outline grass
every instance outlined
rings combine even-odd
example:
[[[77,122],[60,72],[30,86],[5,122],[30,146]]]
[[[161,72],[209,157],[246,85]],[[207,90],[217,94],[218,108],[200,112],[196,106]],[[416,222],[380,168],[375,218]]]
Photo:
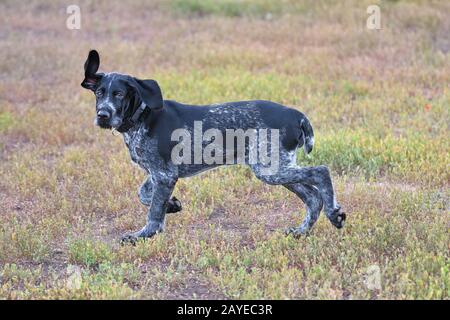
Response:
[[[216,1],[210,0],[203,1],[197,0],[170,0],[171,8],[176,12],[180,12],[181,14],[198,16],[213,15],[232,17],[250,16],[259,17],[264,17],[269,20],[274,14],[279,15],[293,10],[299,12],[303,9],[305,9],[305,5],[291,0],[277,1],[279,2],[268,0],[257,1],[249,0],[220,0]],[[308,1],[309,7],[312,8],[313,1]]]
[[[450,9],[445,1],[381,1],[382,30],[365,30],[366,7],[374,1],[272,1],[236,0],[134,1],[125,7],[116,1],[80,2],[83,29],[75,31],[65,29],[65,2],[42,0],[25,4],[4,0],[0,5],[6,19],[2,24],[0,76],[0,299],[163,299],[184,298],[243,299],[448,299],[450,295],[449,252],[449,168],[450,45],[447,41],[450,25],[444,13]],[[301,165],[327,164],[332,172],[338,200],[348,212],[348,224],[338,232],[322,215],[310,236],[300,239],[283,236],[283,229],[299,224],[305,212],[300,200],[283,188],[261,184],[244,166],[222,168],[179,182],[174,193],[183,203],[183,212],[167,217],[166,232],[135,247],[123,247],[117,242],[121,234],[140,228],[145,222],[145,209],[137,199],[137,188],[145,178],[142,172],[131,164],[122,139],[92,126],[94,97],[79,86],[87,51],[94,47],[100,51],[103,71],[113,70],[159,81],[165,98],[196,104],[249,99],[267,99],[298,108],[310,118],[315,130],[316,146],[308,157],[300,150],[298,160]],[[375,266],[380,272],[381,288],[368,287],[369,270]]]
[[[14,121],[12,114],[8,112],[4,112],[0,113],[0,132],[6,131],[7,129],[13,125],[13,121]]]

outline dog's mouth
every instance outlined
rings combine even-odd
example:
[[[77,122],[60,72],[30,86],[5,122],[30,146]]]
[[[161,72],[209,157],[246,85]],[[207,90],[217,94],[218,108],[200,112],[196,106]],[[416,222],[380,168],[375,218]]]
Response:
[[[95,125],[96,125],[103,129],[116,129],[121,126],[122,123],[123,122],[118,119],[113,119],[112,121],[108,119],[109,120],[104,120],[96,118],[95,121]]]
[[[98,126],[103,129],[112,129],[112,127],[110,123],[108,122],[110,121],[103,121],[97,118],[96,117],[95,124]]]
[[[98,126],[103,129],[112,129],[112,126],[108,124],[105,124],[99,123]]]

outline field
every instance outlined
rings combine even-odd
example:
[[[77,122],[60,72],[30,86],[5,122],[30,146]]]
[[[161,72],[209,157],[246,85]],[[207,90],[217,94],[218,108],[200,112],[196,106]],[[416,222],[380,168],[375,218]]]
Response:
[[[450,241],[449,232],[450,138],[450,3],[446,1],[374,1],[214,0],[130,1],[78,1],[81,11],[81,30],[69,30],[66,26],[66,1],[35,1],[0,1],[0,212],[0,299],[231,299],[450,299]],[[297,108],[307,115],[315,128],[316,146],[310,155],[299,154],[300,165],[328,164],[332,172],[338,199],[348,213],[347,225],[339,231],[322,215],[310,235],[299,239],[284,236],[284,229],[299,224],[306,213],[302,202],[284,188],[266,185],[257,180],[246,167],[226,167],[178,182],[174,195],[182,201],[183,212],[167,216],[166,232],[136,246],[119,246],[120,235],[144,226],[147,209],[138,202],[137,190],[145,175],[132,164],[122,138],[93,126],[95,97],[81,87],[83,65],[89,49],[98,49],[102,60],[100,71],[115,71],[158,80],[166,99],[195,104],[252,99],[267,99]],[[381,9],[381,30],[370,30],[366,28],[367,6],[377,3]]]

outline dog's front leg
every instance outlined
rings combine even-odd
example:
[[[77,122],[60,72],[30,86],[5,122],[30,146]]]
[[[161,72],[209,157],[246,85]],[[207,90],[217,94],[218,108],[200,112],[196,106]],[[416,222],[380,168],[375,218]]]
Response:
[[[169,200],[176,183],[177,179],[167,177],[161,178],[155,177],[153,180],[153,189],[150,208],[148,210],[148,215],[147,224],[139,231],[123,236],[121,240],[122,243],[129,242],[133,244],[140,238],[149,238],[160,232],[163,232],[165,216],[169,204]]]
[[[139,199],[142,204],[146,206],[151,206],[152,201],[153,189],[153,184],[152,177],[148,176],[144,182],[140,187],[138,193]]]
[[[149,175],[144,182],[140,187],[138,193],[139,199],[142,204],[150,207],[152,203],[153,189],[153,185],[154,183],[152,177]],[[168,202],[166,213],[174,213],[178,212],[182,210],[182,206],[180,201],[175,197],[172,197]]]

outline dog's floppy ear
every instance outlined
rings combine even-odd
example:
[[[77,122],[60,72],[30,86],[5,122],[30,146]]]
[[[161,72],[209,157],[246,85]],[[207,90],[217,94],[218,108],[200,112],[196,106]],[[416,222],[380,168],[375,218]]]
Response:
[[[87,89],[94,90],[96,86],[101,79],[103,75],[95,73],[99,70],[100,60],[98,52],[95,50],[91,50],[89,53],[88,57],[84,65],[85,74],[85,78],[81,84],[81,86]]]
[[[163,108],[163,100],[161,90],[158,84],[155,80],[147,79],[149,80],[140,80],[136,78],[132,78],[132,79],[129,83],[134,89],[141,101],[145,103],[149,108],[155,110]]]

